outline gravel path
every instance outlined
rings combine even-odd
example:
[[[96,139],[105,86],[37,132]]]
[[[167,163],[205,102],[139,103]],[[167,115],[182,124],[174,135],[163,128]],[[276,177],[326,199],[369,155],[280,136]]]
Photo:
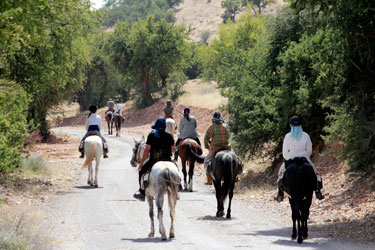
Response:
[[[147,203],[137,201],[131,197],[138,187],[137,180],[137,170],[131,167],[129,162],[132,153],[133,135],[123,135],[119,138],[106,135],[110,149],[110,158],[102,160],[98,176],[99,188],[94,189],[87,186],[87,170],[82,170],[77,176],[75,185],[66,191],[49,199],[43,207],[47,215],[45,219],[45,229],[54,239],[52,249],[200,249],[290,249],[302,247],[306,249],[375,249],[368,245],[345,242],[338,242],[312,234],[302,245],[290,240],[291,228],[291,221],[263,207],[256,201],[241,200],[239,195],[234,195],[232,207],[232,219],[218,218],[214,217],[216,212],[216,201],[213,186],[204,186],[202,176],[196,176],[193,188],[194,192],[180,192],[180,199],[177,203],[175,229],[176,238],[165,241],[160,241],[160,235],[157,231],[154,238],[147,238],[150,227]],[[55,133],[64,133],[75,136],[82,136],[84,131],[63,129],[54,129]],[[169,211],[166,201],[164,207],[164,223],[169,233]],[[158,228],[157,218],[154,225]]]

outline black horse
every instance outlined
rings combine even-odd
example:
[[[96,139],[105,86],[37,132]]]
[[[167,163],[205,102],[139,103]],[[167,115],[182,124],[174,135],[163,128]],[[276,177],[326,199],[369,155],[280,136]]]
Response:
[[[295,158],[286,162],[286,174],[284,175],[283,182],[285,190],[290,196],[289,200],[291,207],[292,212],[293,230],[291,237],[294,241],[297,237],[297,243],[302,243],[304,239],[308,239],[308,231],[307,220],[309,216],[309,210],[311,205],[313,192],[316,187],[317,180],[313,169],[306,158],[302,157],[303,158]],[[296,228],[296,221],[298,225],[298,228]]]
[[[224,202],[229,192],[229,201],[226,218],[231,218],[231,203],[233,196],[233,192],[235,185],[235,180],[236,176],[242,173],[242,163],[233,151],[225,150],[219,152],[216,154],[212,164],[212,173],[213,181],[216,193],[217,203],[217,210],[216,217],[221,217],[225,214],[224,211]]]

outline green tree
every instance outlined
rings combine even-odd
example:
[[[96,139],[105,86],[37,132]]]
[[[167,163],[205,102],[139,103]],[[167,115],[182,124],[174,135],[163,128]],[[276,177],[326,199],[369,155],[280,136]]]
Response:
[[[130,27],[128,23],[118,22],[115,27],[115,31],[109,40],[107,47],[108,52],[114,65],[122,72],[130,78],[129,83],[135,91],[136,96],[141,106],[146,106],[153,103],[152,93],[160,92],[166,86],[168,77],[170,73],[175,71],[183,66],[185,57],[188,52],[185,40],[187,36],[184,26],[178,26],[168,23],[164,20],[155,22],[153,17],[149,16],[146,20],[136,22]]]
[[[274,0],[241,0],[242,7],[246,7],[246,6],[250,5],[252,10],[253,10],[254,15],[258,15],[262,14],[262,9],[263,9],[268,5],[275,2]]]
[[[13,171],[19,164],[21,159],[20,153],[22,152],[24,146],[24,142],[28,135],[28,124],[26,119],[28,100],[26,93],[22,88],[22,87],[12,82],[4,80],[0,80],[0,153],[0,174],[6,174]]]
[[[224,10],[224,12],[221,17],[222,17],[224,23],[225,23],[229,20],[231,20],[233,22],[235,22],[235,17],[237,13],[241,10],[241,0],[222,0],[221,5],[221,6]]]
[[[3,1],[0,5],[0,12],[7,14],[0,17],[0,23],[5,26],[9,26],[0,35],[9,38],[1,42],[1,47],[5,47],[8,53],[0,55],[6,63],[1,65],[0,78],[13,80],[24,88],[31,100],[29,107],[28,120],[34,120],[44,136],[48,136],[48,124],[46,120],[47,111],[52,106],[67,98],[71,98],[72,94],[81,86],[83,79],[83,74],[89,50],[85,38],[92,24],[90,7],[89,2],[74,0],[45,1],[40,0],[27,0],[22,1]],[[15,41],[11,40],[15,37],[19,39]]]

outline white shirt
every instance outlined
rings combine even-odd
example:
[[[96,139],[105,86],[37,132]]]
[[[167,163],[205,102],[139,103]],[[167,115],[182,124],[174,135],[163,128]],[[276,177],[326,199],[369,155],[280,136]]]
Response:
[[[291,133],[290,132],[284,137],[283,146],[283,156],[285,160],[292,159],[296,157],[305,157],[309,160],[312,153],[312,143],[310,138],[308,134],[304,132],[303,132],[302,136],[300,140],[296,140],[296,139],[291,137]]]
[[[116,103],[114,107],[114,112],[117,113],[117,111],[120,111],[120,114],[122,114],[122,107],[120,103]]]
[[[101,131],[102,127],[102,122],[101,118],[98,114],[92,113],[86,120],[86,130],[88,130],[89,126],[92,125],[98,125],[98,126]]]

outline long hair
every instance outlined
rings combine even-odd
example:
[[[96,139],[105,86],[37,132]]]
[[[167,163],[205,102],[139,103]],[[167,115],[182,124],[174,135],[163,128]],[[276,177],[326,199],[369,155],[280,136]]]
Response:
[[[297,139],[295,140],[300,140],[302,137],[303,132],[302,127],[303,126],[291,126],[291,137]]]

